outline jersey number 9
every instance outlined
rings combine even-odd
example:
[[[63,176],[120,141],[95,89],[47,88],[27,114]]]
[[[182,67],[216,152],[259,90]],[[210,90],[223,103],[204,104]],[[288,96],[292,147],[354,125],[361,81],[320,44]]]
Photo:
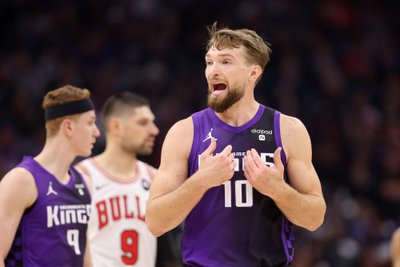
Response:
[[[138,258],[138,232],[134,230],[125,230],[125,231],[121,233],[121,248],[123,252],[123,254],[121,257],[122,262],[127,265],[133,265],[137,262]]]

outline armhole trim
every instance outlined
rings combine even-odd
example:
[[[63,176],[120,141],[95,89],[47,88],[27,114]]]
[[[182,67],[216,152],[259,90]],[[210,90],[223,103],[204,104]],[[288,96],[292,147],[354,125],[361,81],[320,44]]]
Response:
[[[281,155],[282,161],[285,167],[286,167],[287,163],[286,154],[283,145],[281,136],[280,125],[280,115],[281,113],[277,111],[275,111],[274,118],[274,123],[275,139],[277,147],[281,147],[282,148]]]

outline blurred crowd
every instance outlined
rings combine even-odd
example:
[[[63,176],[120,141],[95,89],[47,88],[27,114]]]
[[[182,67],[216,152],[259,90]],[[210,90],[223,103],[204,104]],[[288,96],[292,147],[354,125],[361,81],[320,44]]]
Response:
[[[160,131],[154,155],[143,159],[158,167],[162,140],[172,124],[205,106],[207,87],[204,75],[204,49],[207,36],[206,26],[218,21],[221,26],[253,29],[272,45],[272,58],[256,91],[258,101],[302,120],[308,129],[313,143],[313,161],[321,180],[328,207],[325,223],[319,230],[311,233],[297,228],[295,267],[389,267],[389,239],[395,228],[400,226],[400,34],[400,2],[393,0],[323,0],[319,1],[261,0],[232,1],[190,0],[57,0],[7,0],[0,3],[0,177],[19,162],[24,154],[36,154],[44,142],[44,116],[40,105],[45,92],[66,84],[70,84],[90,89],[96,106],[100,107],[108,96],[118,91],[129,90],[149,97]],[[104,139],[100,138],[94,150],[94,155],[104,148]]]

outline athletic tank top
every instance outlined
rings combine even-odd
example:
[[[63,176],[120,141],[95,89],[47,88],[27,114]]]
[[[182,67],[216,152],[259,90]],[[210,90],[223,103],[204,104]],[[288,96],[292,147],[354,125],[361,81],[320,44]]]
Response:
[[[261,104],[256,114],[249,122],[239,127],[233,127],[222,122],[210,108],[197,112],[192,115],[194,126],[194,136],[188,164],[190,176],[198,170],[199,162],[199,155],[209,146],[211,137],[217,138],[217,147],[214,153],[220,153],[227,145],[232,144],[236,165],[233,178],[220,186],[209,189],[187,217],[184,223],[184,234],[182,242],[182,254],[184,262],[187,266],[228,267],[241,267],[245,266],[258,267],[284,266],[290,263],[293,257],[293,245],[294,237],[292,232],[291,225],[275,204],[273,200],[254,189],[245,178],[243,170],[243,158],[247,150],[255,148],[267,165],[273,165],[273,154],[278,146],[282,147],[280,132],[280,113]],[[285,167],[286,161],[284,152],[282,152],[282,159]]]
[[[145,222],[145,215],[146,203],[148,199],[150,185],[153,178],[149,171],[150,166],[143,162],[137,161],[137,175],[128,180],[122,180],[107,174],[91,157],[81,162],[88,171],[93,182],[92,193],[92,212],[89,224],[89,235],[92,260],[95,267],[109,267],[124,266],[147,267],[154,267],[156,260],[157,243],[156,239],[147,228]]]
[[[70,168],[69,173],[71,177],[69,182],[65,185],[61,183],[50,173],[31,157],[25,156],[22,161],[18,166],[26,169],[33,175],[38,192],[38,198],[32,206],[24,212],[13,243],[10,251],[5,261],[7,267],[19,266],[30,267],[42,267],[46,266],[63,267],[73,267],[82,266],[86,245],[86,233],[90,210],[90,195],[84,182],[80,175],[74,168]]]

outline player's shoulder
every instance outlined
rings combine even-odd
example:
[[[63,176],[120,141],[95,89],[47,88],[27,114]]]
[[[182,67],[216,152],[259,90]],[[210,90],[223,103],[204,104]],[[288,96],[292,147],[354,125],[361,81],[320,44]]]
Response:
[[[179,158],[183,159],[189,155],[193,140],[194,134],[194,125],[191,117],[187,117],[187,118],[177,121],[168,131],[165,137],[162,148],[162,158],[161,162],[165,161],[169,162],[168,165],[172,163],[176,163]]]
[[[173,124],[173,125],[170,129],[170,131],[173,131],[180,132],[189,130],[193,128],[193,121],[191,117],[189,117],[179,120]]]
[[[303,139],[308,139],[309,137],[307,129],[303,122],[299,119],[299,118],[283,114],[281,114],[280,119],[280,128],[281,136],[283,140],[296,142]]]
[[[281,128],[284,128],[290,130],[302,130],[302,131],[306,130],[306,128],[304,124],[299,118],[292,116],[291,116],[284,114],[281,113],[280,120],[281,120],[280,122]]]
[[[9,171],[2,179],[2,181],[6,181],[12,183],[24,185],[26,186],[27,185],[34,183],[34,178],[32,172],[26,169],[27,168],[19,167],[17,166]]]
[[[26,207],[30,206],[35,200],[37,198],[38,192],[35,180],[33,174],[28,170],[22,167],[15,167],[8,172],[2,179],[0,183],[0,194],[9,195],[16,194],[17,191],[20,199],[24,199],[24,203],[26,203]]]
[[[281,114],[280,123],[280,130],[282,143],[288,157],[293,154],[298,154],[298,151],[302,150],[305,151],[309,151],[311,147],[311,142],[310,137],[306,128],[303,122],[298,118],[291,116]]]
[[[172,127],[169,130],[166,136],[166,139],[175,142],[181,142],[185,140],[190,139],[192,138],[194,129],[193,128],[193,122],[190,116],[186,118],[178,121],[174,123]]]

